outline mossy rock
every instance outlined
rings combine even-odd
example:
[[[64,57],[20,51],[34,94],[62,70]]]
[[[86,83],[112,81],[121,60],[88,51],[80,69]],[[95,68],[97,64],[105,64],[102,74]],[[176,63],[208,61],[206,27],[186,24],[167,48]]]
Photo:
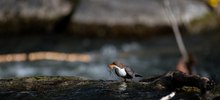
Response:
[[[1,79],[0,82],[0,99],[107,99],[105,98],[112,99],[159,99],[164,96],[168,94],[173,91],[167,90],[167,88],[160,82],[137,82],[139,83],[130,82],[126,83],[114,80],[87,80],[79,77],[67,76],[41,76],[37,77],[27,77],[21,78]],[[178,92],[177,92],[175,97],[176,99],[183,98],[200,98],[200,92],[198,88],[194,87],[185,87],[183,88],[179,88]],[[220,93],[219,85],[218,87],[214,93],[209,93],[212,95],[207,98],[214,98],[216,94]]]

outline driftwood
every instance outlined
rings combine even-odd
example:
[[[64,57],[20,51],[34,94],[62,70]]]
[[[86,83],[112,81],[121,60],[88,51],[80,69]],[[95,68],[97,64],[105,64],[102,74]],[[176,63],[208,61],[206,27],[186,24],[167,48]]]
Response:
[[[176,71],[172,71],[165,74],[158,76],[150,78],[144,79],[137,83],[131,82],[126,83],[114,80],[87,80],[77,77],[52,76],[28,77],[23,78],[1,79],[0,82],[0,99],[59,99],[98,99],[102,98],[115,99],[159,99],[164,96],[168,95],[171,91],[176,91],[176,96],[175,94],[174,99],[187,98],[195,98],[199,99],[201,96],[206,94],[206,92],[212,90],[214,87],[214,82],[209,80],[206,78],[198,76],[194,76],[186,75],[180,72]],[[213,99],[213,94],[212,97],[208,97]]]
[[[164,86],[165,86],[167,90],[174,91],[179,88],[181,88],[185,86],[194,87],[198,87],[196,88],[200,89],[200,93],[203,95],[204,94],[208,91],[212,90],[214,88],[215,84],[215,82],[211,80],[207,79],[209,78],[199,76],[197,75],[188,75],[179,71],[173,71],[166,73],[162,75],[156,76],[158,77],[154,77],[147,79],[140,80],[143,82],[154,82],[152,83],[157,84],[158,82]]]

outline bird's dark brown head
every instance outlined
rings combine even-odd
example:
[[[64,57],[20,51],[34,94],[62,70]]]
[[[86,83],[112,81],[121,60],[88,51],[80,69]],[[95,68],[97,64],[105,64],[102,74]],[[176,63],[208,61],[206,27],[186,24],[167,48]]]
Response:
[[[117,61],[115,61],[113,62],[107,66],[111,69],[112,69],[117,66],[117,67],[124,68],[126,66],[122,63]]]

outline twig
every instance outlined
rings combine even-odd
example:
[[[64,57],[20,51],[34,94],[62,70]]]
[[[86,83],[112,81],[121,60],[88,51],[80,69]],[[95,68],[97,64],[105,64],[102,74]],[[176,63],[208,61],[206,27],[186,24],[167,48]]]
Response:
[[[182,38],[178,25],[178,23],[172,11],[170,4],[170,0],[164,0],[165,10],[167,14],[167,19],[168,17],[169,22],[171,25],[176,39],[178,47],[180,51],[181,55],[182,55],[185,62],[189,60],[188,53],[185,46],[183,41]]]

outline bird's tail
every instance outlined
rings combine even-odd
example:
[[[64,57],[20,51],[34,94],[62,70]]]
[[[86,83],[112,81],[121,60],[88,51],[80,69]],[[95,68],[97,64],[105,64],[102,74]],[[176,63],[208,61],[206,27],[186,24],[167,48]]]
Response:
[[[136,77],[144,77],[136,73],[133,75]]]
[[[136,73],[135,74],[134,72],[132,81],[134,82],[138,82],[143,79],[141,78],[144,77]]]

